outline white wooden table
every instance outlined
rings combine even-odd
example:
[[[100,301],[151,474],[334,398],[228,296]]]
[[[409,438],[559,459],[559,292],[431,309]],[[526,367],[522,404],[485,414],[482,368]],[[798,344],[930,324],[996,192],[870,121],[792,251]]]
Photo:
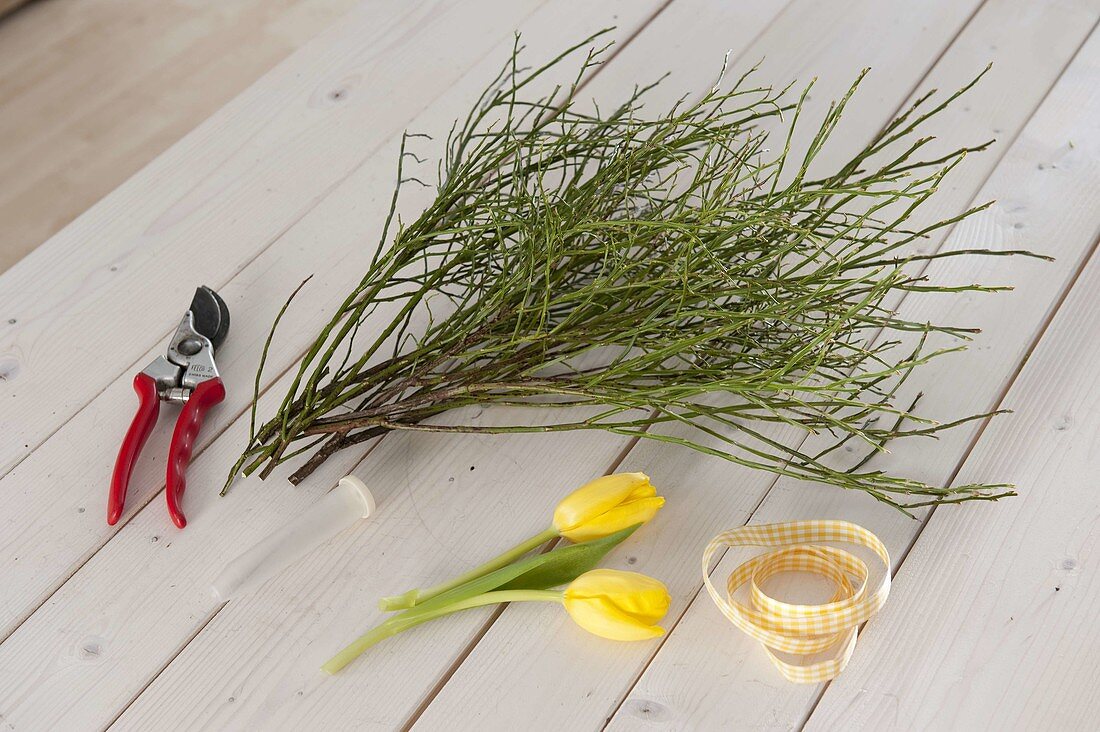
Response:
[[[361,7],[277,68],[0,279],[0,730],[420,728],[425,729],[1032,728],[1095,729],[1100,713],[1100,493],[1096,471],[1100,455],[1100,260],[1093,256],[1100,228],[1100,2],[1093,0],[784,1],[376,0]],[[728,48],[736,71],[763,59],[762,75],[778,84],[820,76],[814,106],[840,93],[864,65],[873,68],[832,154],[843,157],[925,89],[957,87],[992,60],[992,74],[939,123],[952,144],[998,138],[989,152],[971,157],[938,198],[943,216],[993,197],[999,202],[928,246],[1030,248],[1058,257],[1054,264],[1018,258],[952,259],[928,267],[933,280],[1008,283],[1014,292],[980,297],[910,297],[900,305],[911,318],[960,321],[984,329],[971,350],[940,359],[912,379],[930,416],[1012,409],[1015,414],[955,430],[939,441],[900,443],[880,466],[935,482],[1008,479],[1021,496],[998,503],[939,508],[913,521],[863,496],[773,478],[668,446],[591,433],[509,437],[392,435],[365,450],[340,453],[297,490],[278,478],[216,496],[225,472],[243,446],[253,374],[269,323],[288,292],[310,271],[315,279],[289,313],[266,373],[262,413],[286,390],[285,374],[364,267],[388,203],[397,138],[403,129],[443,133],[508,52],[516,28],[536,59],[612,23],[621,49],[588,83],[592,97],[612,97],[669,69],[668,96],[708,87]],[[563,491],[614,468],[646,470],[670,500],[660,516],[607,560],[663,578],[674,596],[668,635],[658,643],[616,644],[589,637],[554,606],[468,612],[388,641],[335,678],[319,673],[320,662],[376,620],[378,595],[444,579],[542,527]],[[756,644],[730,627],[700,590],[698,554],[710,535],[735,525],[812,517],[845,517],[875,530],[896,557],[896,583],[889,604],[865,629],[851,666],[831,685],[802,686],[785,683]],[[189,475],[186,531],[175,530],[164,509],[162,476],[169,431],[162,425],[147,445],[120,525],[103,522],[107,484],[118,443],[134,409],[131,376],[158,352],[197,283],[215,287],[232,308],[233,330],[218,359],[230,394],[205,427]],[[343,534],[252,594],[219,606],[206,589],[222,564],[311,503],[347,471],[366,478],[381,502],[377,519]],[[777,440],[804,436],[776,429]]]

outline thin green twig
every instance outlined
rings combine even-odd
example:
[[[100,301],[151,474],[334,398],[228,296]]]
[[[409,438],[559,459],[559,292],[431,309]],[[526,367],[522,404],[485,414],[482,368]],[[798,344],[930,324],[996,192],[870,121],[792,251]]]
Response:
[[[922,364],[960,347],[974,330],[961,325],[912,322],[890,308],[898,293],[988,292],[1001,288],[979,285],[940,285],[922,278],[919,267],[942,257],[1028,254],[980,248],[920,254],[913,245],[984,207],[919,227],[913,221],[950,171],[981,144],[924,159],[923,126],[973,83],[933,107],[927,94],[833,173],[822,175],[816,167],[859,83],[830,107],[802,154],[795,153],[806,116],[806,93],[793,100],[746,75],[727,87],[722,81],[692,103],[685,97],[661,114],[647,115],[641,106],[652,86],[640,87],[608,114],[577,100],[581,81],[605,54],[599,33],[533,70],[520,66],[520,44],[465,118],[455,122],[439,160],[435,199],[410,223],[396,215],[399,191],[420,179],[407,169],[423,160],[407,147],[418,135],[402,137],[395,190],[379,246],[366,272],[308,350],[274,416],[251,430],[249,444],[229,475],[269,470],[304,451],[313,454],[291,479],[301,480],[336,451],[392,431],[511,433],[595,429],[675,444],[773,473],[860,490],[899,508],[1010,496],[1010,485],[940,487],[866,468],[867,460],[896,438],[931,435],[985,415],[965,416],[940,426],[897,403],[902,383]],[[454,409],[474,405],[525,405],[557,416],[539,425],[464,423]],[[769,437],[761,428],[771,422],[835,437],[834,446],[811,454]],[[851,439],[865,444],[870,452],[850,468],[825,462]],[[570,81],[541,96],[530,90],[579,56]],[[768,152],[767,140],[782,139],[778,152]]]

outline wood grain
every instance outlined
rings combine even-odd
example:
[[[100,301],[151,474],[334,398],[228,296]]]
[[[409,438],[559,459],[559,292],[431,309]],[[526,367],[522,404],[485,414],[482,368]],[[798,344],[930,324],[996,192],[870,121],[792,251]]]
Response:
[[[0,22],[0,221],[0,272],[4,271],[141,168],[291,52],[346,12],[356,0],[239,0],[232,2],[161,0],[155,3],[135,3],[122,0],[54,0],[34,3]],[[0,16],[20,0],[0,2]]]
[[[138,515],[119,535],[119,549],[96,552],[111,535],[92,512],[102,498],[102,475],[108,475],[114,449],[102,444],[113,440],[100,426],[104,413],[123,426],[132,407],[123,375],[112,386],[114,405],[99,397],[12,474],[24,488],[18,493],[39,512],[33,521],[11,523],[21,527],[3,569],[15,575],[8,601],[27,613],[48,596],[51,600],[0,647],[0,653],[22,654],[50,636],[60,643],[44,655],[32,652],[45,666],[31,660],[37,690],[29,697],[23,694],[25,678],[0,677],[0,698],[22,700],[14,709],[4,710],[8,718],[46,725],[75,720],[110,721],[211,615],[203,584],[213,576],[210,551],[224,551],[226,560],[263,535],[250,531],[269,531],[306,504],[272,504],[260,513],[231,506],[247,507],[256,501],[256,489],[233,491],[252,495],[245,503],[219,502],[214,493],[220,477],[241,447],[248,418],[237,420],[232,431],[193,461],[189,475],[191,486],[207,486],[205,493],[189,492],[187,532],[169,532],[174,558],[150,559],[148,547],[167,531],[165,512],[159,501],[140,510],[143,502],[159,492],[157,481],[132,503],[128,515]],[[237,370],[236,399],[241,409],[247,403],[253,369],[271,314],[311,263],[324,263],[320,282],[299,311],[303,328],[295,337],[305,338],[320,317],[310,304],[326,303],[332,290],[343,291],[357,280],[372,252],[360,244],[367,234],[372,241],[388,207],[396,146],[391,146],[359,169],[295,228],[232,280],[241,290],[226,289],[236,328],[246,335],[239,341],[252,363]],[[607,26],[609,13],[620,16],[619,39],[628,37],[634,25],[647,19],[660,4],[626,3],[593,7],[577,2],[551,2],[521,25],[532,53],[545,56],[596,28]],[[477,68],[419,116],[415,127],[441,135],[507,56],[512,43],[512,30],[503,28]],[[78,488],[70,494],[79,503],[48,506],[57,497],[34,489],[39,483],[21,472],[33,468],[40,479],[59,480],[45,448],[54,445],[58,456],[77,445],[92,465],[70,456],[67,475]],[[52,673],[54,660],[70,658],[90,637],[96,649],[94,671],[74,679]],[[49,553],[24,550],[45,534],[58,540]],[[302,501],[310,497],[276,481],[287,500]],[[337,471],[350,469],[359,453],[337,462]],[[75,613],[64,620],[50,610],[63,607]],[[37,706],[35,699],[64,699],[68,702]],[[58,623],[76,633],[55,635]],[[151,443],[150,454],[163,456],[163,448]],[[50,594],[76,570],[60,594]],[[78,687],[96,688],[96,695],[82,695]],[[0,668],[21,668],[24,660],[14,661]],[[188,547],[207,547],[196,553],[179,547]],[[242,521],[249,531],[233,530]],[[272,394],[287,388],[285,379]],[[144,609],[137,611],[131,605],[138,600]],[[135,564],[129,552],[143,556]],[[43,636],[35,629],[41,617]],[[145,603],[165,605],[157,611]],[[77,606],[98,596],[90,606]],[[131,589],[120,592],[119,581]]]
[[[960,261],[930,267],[929,276],[939,282],[996,281],[1016,286],[1014,292],[963,300],[930,297],[908,298],[903,306],[909,316],[979,325],[984,332],[970,350],[933,363],[914,376],[910,389],[926,391],[920,410],[933,417],[993,409],[1055,307],[1093,245],[1096,234],[1096,211],[1084,203],[1097,195],[1095,173],[1088,170],[1089,149],[1074,155],[1076,175],[1037,177],[1033,172],[1065,154],[1066,140],[1090,136],[1097,109],[1080,94],[1078,76],[1087,72],[1090,62],[1079,60],[1068,77],[1057,85],[978,195],[979,200],[999,198],[997,206],[954,231],[947,246],[962,247],[977,241],[999,248],[1031,246],[1058,256],[1056,264],[992,259],[980,270],[971,270]],[[610,725],[617,729],[685,725],[798,727],[812,709],[821,688],[791,685],[782,680],[756,643],[731,627],[704,593],[697,597]],[[779,481],[751,518],[756,523],[827,517],[847,519],[869,528],[884,540],[895,558],[901,558],[921,526],[891,509],[829,487]],[[979,429],[975,426],[944,435],[934,444],[900,442],[871,465],[941,483],[950,481]],[[725,577],[746,555],[729,556],[714,569],[716,577]],[[899,672],[910,666],[897,655],[889,658]],[[875,653],[861,642],[855,658]],[[1075,18],[1084,31],[1091,27],[1087,16]],[[1007,82],[1016,83],[1019,73],[1008,73]],[[724,693],[711,692],[717,678]],[[1012,422],[1012,415],[994,421]]]
[[[0,365],[9,376],[0,398],[17,406],[0,416],[5,511],[0,518],[0,620],[0,719],[17,728],[279,728],[443,726],[506,728],[627,728],[799,727],[813,709],[821,689],[783,683],[756,646],[732,629],[698,591],[697,551],[712,532],[740,522],[838,515],[868,525],[902,555],[921,526],[860,496],[773,478],[680,450],[603,435],[454,436],[390,435],[367,454],[341,453],[299,490],[277,480],[239,485],[222,501],[213,492],[244,440],[252,372],[272,312],[310,268],[316,272],[277,340],[261,414],[279,397],[311,333],[369,260],[392,183],[395,134],[405,125],[430,132],[445,128],[503,57],[517,24],[537,57],[614,21],[625,47],[585,89],[604,100],[673,68],[663,99],[712,84],[723,52],[732,47],[736,70],[766,56],[761,73],[774,83],[821,74],[811,105],[819,113],[865,63],[876,66],[829,158],[839,160],[871,135],[916,88],[957,86],[995,57],[994,74],[939,123],[951,146],[992,135],[1002,140],[944,185],[935,213],[950,216],[973,198],[999,197],[998,206],[925,247],[1033,247],[1060,257],[1054,265],[1018,259],[944,261],[927,269],[936,282],[991,281],[1017,285],[1012,294],[971,298],[909,297],[901,304],[912,317],[983,325],[986,333],[970,352],[931,365],[911,386],[928,390],[921,410],[936,417],[992,408],[999,400],[1095,244],[1098,148],[1095,39],[1045,97],[1100,14],[1095,0],[820,4],[804,1],[740,4],[687,0],[593,4],[575,1],[370,4],[294,56],[0,280]],[[316,666],[377,618],[377,596],[446,578],[543,526],[562,491],[620,463],[649,471],[671,500],[657,520],[615,553],[608,563],[660,575],[674,591],[673,631],[663,644],[613,645],[585,636],[553,606],[474,612],[395,638],[336,678],[325,679]],[[160,497],[164,444],[151,443],[140,472],[158,479],[140,484],[117,535],[102,524],[103,483],[132,406],[131,372],[157,353],[179,306],[159,259],[195,241],[214,244],[225,257],[179,263],[186,297],[196,277],[211,277],[233,309],[235,332],[219,357],[231,397],[213,416],[190,474],[187,531],[172,530]],[[881,617],[891,632],[865,638],[850,672],[821,700],[814,726],[893,725],[891,699],[907,694],[899,657],[922,659],[927,668],[900,718],[935,727],[979,723],[1018,673],[995,655],[1000,637],[1027,651],[1038,668],[1028,687],[1060,682],[1054,659],[1069,654],[1077,666],[1097,657],[1091,635],[1078,647],[987,631],[958,613],[959,600],[945,619]],[[222,564],[303,508],[352,468],[380,496],[378,517],[321,548],[255,593],[219,607],[205,593]],[[932,481],[949,481],[980,431],[976,424],[936,443],[901,444],[874,464]],[[984,564],[949,565],[945,547],[994,520],[1004,502],[977,520],[948,524],[927,554],[925,574],[948,569],[943,592],[969,589],[985,601],[1008,570],[982,575]],[[1004,706],[1021,720],[1075,723],[1093,702],[1035,692]],[[1033,541],[1040,556],[1077,578],[1089,565],[1087,523],[1072,552],[1045,555],[1060,507],[1048,500]],[[1085,389],[1090,350],[1071,346],[1083,314],[1064,328],[1056,353],[1067,363],[1054,377]],[[937,704],[958,702],[957,669],[998,660],[956,717],[937,716]],[[1048,434],[1023,462],[1004,461],[996,450],[973,474],[987,480],[1002,463],[1031,479],[1042,452],[1071,442]],[[56,388],[70,352],[98,366],[62,395]],[[89,333],[84,313],[126,310],[124,329]],[[1045,579],[1034,562],[1005,606],[1039,596]],[[1082,427],[1060,478],[1080,475],[1092,431]],[[978,549],[985,560],[1025,513],[1017,510]],[[1078,416],[1034,375],[1034,405],[1053,393],[1058,419]],[[966,644],[920,643],[924,630],[968,634]],[[1022,435],[1007,431],[1003,449],[1025,452]],[[516,416],[488,409],[470,418],[507,422]],[[1063,622],[1084,617],[1080,601],[1064,605]],[[1072,295],[1065,307],[1083,313],[1089,297]],[[1095,514],[1079,483],[1069,495]],[[413,193],[405,203],[414,212],[430,193]],[[31,314],[10,324],[4,307]],[[776,429],[775,437],[798,442],[800,433]],[[914,596],[916,612],[935,614]]]
[[[594,727],[611,714],[657,650],[583,640],[569,646],[568,653],[548,651],[576,633],[567,619],[525,607],[508,608],[420,718],[426,730],[457,717],[476,723],[518,724],[532,714],[565,721],[567,726]],[[966,207],[1073,53],[1073,44],[1058,56],[1021,56],[1011,36],[1005,36],[1005,18],[1028,19],[1015,25],[1021,42],[1039,29],[1050,37],[1084,37],[1088,15],[1053,5],[1040,9],[1027,2],[993,4],[966,26],[920,88],[950,88],[985,64],[991,44],[1006,49],[997,57],[998,71],[941,123],[952,141],[1000,136],[1008,139],[983,156],[973,158],[939,197],[936,214],[950,215]],[[716,615],[717,621],[706,626],[710,635],[693,634],[681,646],[677,627],[639,686],[614,717],[617,728],[744,728],[795,725],[806,710],[806,697],[780,677],[753,643],[739,644],[735,657],[711,650],[736,633],[702,595],[700,612]],[[622,469],[645,470],[668,491],[669,503],[653,526],[646,526],[644,549],[616,557],[620,567],[654,573],[670,585],[675,599],[672,624],[698,591],[697,561],[701,548],[714,533],[746,520],[774,479],[712,459],[683,456],[676,448],[643,443],[631,450]],[[1025,264],[1004,259],[988,263],[972,260],[929,273],[937,282],[1004,281]],[[868,60],[882,76],[901,86],[909,59],[900,50]],[[1039,312],[1058,295],[1065,278],[1065,269],[1045,287],[1028,287],[1017,293]],[[1015,363],[1007,353],[982,349],[971,353],[979,368],[994,367],[999,359]],[[984,407],[980,402],[959,405],[955,394],[939,405],[947,415]],[[922,319],[959,321],[961,311],[920,310]],[[779,21],[766,33],[798,45],[801,39]],[[845,71],[843,59],[823,53],[817,67]],[[1075,240],[1069,247],[1065,268],[1072,268],[1086,242]],[[886,28],[877,30],[884,49],[896,48],[897,41]],[[792,482],[782,489],[812,495],[819,487]],[[809,21],[792,5],[788,14],[803,19],[806,28],[820,29],[824,23]],[[848,495],[849,504],[880,508],[861,495]],[[1007,320],[992,337],[1011,344]],[[734,676],[739,663],[752,668],[752,680]],[[973,243],[972,234],[960,232],[954,246]],[[539,656],[539,673],[528,672],[528,658]],[[813,518],[846,514],[828,510],[806,513]],[[1031,267],[1037,278],[1052,274],[1042,266]],[[1004,300],[985,303],[993,311],[1004,307]],[[792,440],[796,435],[776,430],[775,437]],[[909,464],[897,468],[929,477]],[[902,98],[886,99],[886,105],[901,105]],[[871,95],[884,94],[884,87],[874,87]],[[495,699],[523,701],[493,703]]]
[[[1092,729],[1100,712],[1095,676],[1100,640],[1095,621],[1100,595],[1097,546],[1100,541],[1100,501],[1094,477],[1100,385],[1095,365],[1100,357],[1100,330],[1096,318],[1096,294],[1100,289],[1100,260],[1094,255],[1005,399],[1014,418],[993,421],[955,480],[987,480],[996,475],[1017,482],[1021,496],[999,504],[936,510],[898,574],[889,605],[862,633],[861,646],[848,670],[829,686],[807,729],[867,728],[884,729]],[[1071,197],[1079,206],[1043,206],[1039,217],[1063,220],[1038,233],[1054,236],[1073,230],[1074,236],[1094,244],[1100,233],[1100,212],[1085,202],[1100,197],[1100,34],[1095,32],[1030,128],[1036,187]]]
[[[421,111],[450,88],[539,4],[538,0],[457,2],[448,0],[410,4],[397,0],[381,0],[356,7],[341,23],[308,44],[0,278],[0,401],[7,405],[0,419],[0,473],[6,473],[168,334],[198,283],[219,289],[281,237],[369,156],[376,154]],[[65,378],[82,358],[97,365],[83,370],[79,379]]]
[[[329,293],[350,289],[374,252],[362,242],[373,242],[387,210],[398,142],[394,139],[296,227],[292,228],[220,291],[233,313],[233,332],[217,357],[228,392],[227,400],[212,413],[198,443],[199,453],[248,408],[255,370],[273,314],[313,265],[314,280],[291,309],[269,358],[264,387],[295,362],[308,345],[317,326],[335,308]],[[120,437],[133,414],[132,374],[125,371],[73,419],[66,423],[30,457],[0,481],[9,502],[0,536],[0,570],[8,591],[0,600],[4,609],[0,637],[4,637],[115,533],[102,522],[103,476],[109,476]],[[442,135],[507,53],[512,41],[510,32],[478,69],[414,121],[416,128]],[[131,516],[162,490],[163,460],[170,430],[155,431],[139,465],[128,501],[126,517]],[[552,5],[543,16],[579,38],[598,22],[588,15],[576,15],[568,4],[563,11]],[[430,196],[429,192],[411,191],[404,203],[413,210]],[[160,342],[137,359],[134,370],[164,351]],[[64,499],[39,487],[43,485],[66,485]],[[637,5],[636,19],[655,6]],[[47,553],[35,550],[45,542],[51,547]],[[556,37],[547,45],[555,50],[560,46]],[[576,23],[562,24],[566,16],[575,17]]]
[[[39,363],[36,351],[64,350],[60,344],[51,347],[50,327],[67,329],[75,325],[62,315],[50,312],[38,321],[9,325],[12,351],[0,357],[0,367],[13,372],[8,400],[18,406],[0,416],[0,453],[10,446],[9,455],[32,450],[33,444],[19,439],[20,434],[46,432],[50,437],[0,481],[9,502],[0,541],[5,592],[0,637],[4,637],[115,533],[102,522],[102,478],[109,475],[119,439],[134,412],[131,375],[163,351],[167,329],[189,300],[195,282],[171,304],[175,312],[152,332],[129,331],[141,313],[130,311],[133,293],[113,290],[104,279],[86,278],[87,293],[77,290],[73,306],[83,293],[104,302],[103,308],[119,320],[108,332],[146,350],[132,357],[71,420],[62,409],[49,410],[49,399],[66,398],[55,383],[37,406],[33,398],[49,384],[21,373]],[[380,150],[372,165],[343,197],[311,216],[307,226],[282,232],[268,249],[240,271],[229,269],[211,280],[232,309],[233,330],[217,357],[229,396],[211,415],[197,445],[200,451],[244,411],[251,398],[253,375],[273,313],[316,261],[331,261],[333,278],[319,274],[317,289],[304,293],[301,307],[292,311],[287,330],[297,339],[279,341],[267,384],[298,359],[322,313],[335,306],[324,296],[331,289],[348,289],[368,260],[372,251],[359,243],[375,240],[378,223],[388,204],[397,146],[394,139],[374,141]],[[127,507],[130,516],[160,491],[169,430],[155,431],[139,464]],[[18,268],[0,278],[0,297],[18,292]],[[484,44],[510,44],[512,31],[503,29],[485,37]],[[109,353],[99,368],[83,371],[93,383],[109,373]],[[64,361],[45,361],[56,374],[70,368],[78,343]],[[443,108],[452,117],[466,102],[466,97],[453,95]],[[67,485],[63,501],[41,485]],[[206,267],[235,268],[234,262],[213,258]],[[381,6],[369,17],[377,26],[386,26]],[[239,214],[228,207],[220,212],[230,227]],[[350,38],[344,52],[354,55],[361,51]],[[42,251],[69,246],[58,239]],[[79,268],[79,253],[71,253],[71,267]],[[117,220],[107,213],[104,226],[117,226]],[[45,541],[51,546],[47,553],[34,550]],[[316,192],[298,194],[305,199],[320,199]],[[178,262],[184,272],[195,262]],[[347,70],[358,67],[341,62],[336,65]],[[355,86],[345,78],[339,89]],[[470,80],[479,85],[485,71]],[[261,229],[270,222],[255,221]],[[217,251],[234,249],[229,243]],[[311,48],[301,51],[308,59]]]
[[[609,685],[614,684],[613,664],[594,663],[593,655],[605,654],[618,660],[618,652],[575,632],[571,634],[568,622],[556,616],[554,608],[526,608],[527,613],[516,612],[517,617],[526,617],[528,621],[518,620],[507,637],[509,653],[505,654],[502,648],[491,647],[484,655],[480,644],[457,672],[464,678],[467,664],[476,661],[475,668],[480,668],[482,659],[496,663],[511,658],[514,650],[515,666],[496,669],[492,675],[486,675],[484,695],[479,688],[473,696],[479,702],[472,705],[461,702],[463,715],[473,723],[490,720],[505,725],[533,713],[537,716],[553,713],[555,719],[583,722],[585,709],[589,711],[588,721],[598,720],[607,711],[608,697],[614,702],[618,697],[613,692],[603,695],[590,693],[596,679],[606,679]],[[201,699],[220,699],[217,689],[232,688],[241,681],[245,668],[240,666],[226,679],[194,681],[197,668],[225,667],[239,651],[224,635],[234,617],[241,618],[254,611],[250,603],[239,607],[229,606],[204,631],[135,704],[120,721],[126,725],[165,723],[159,711],[168,701],[184,695],[196,700],[182,704],[202,704]],[[687,19],[703,16],[698,6],[676,4],[660,16],[633,42],[643,45],[629,47],[593,84],[594,91],[605,84],[616,83],[616,70],[634,68],[637,64],[619,65],[647,53],[646,37],[664,38],[679,35],[671,29],[690,28],[691,32],[682,34],[693,38],[692,46],[705,56],[706,48],[701,41],[707,37]],[[670,550],[669,544],[659,540],[653,552],[648,548],[653,537],[649,536],[646,542],[637,545],[629,557],[622,560],[627,567],[632,558],[639,568]],[[349,718],[359,721],[368,701],[358,697],[330,702],[339,704]],[[669,463],[667,475],[672,476],[698,461],[695,456],[663,455]],[[585,659],[577,664],[582,668],[592,667],[591,674],[579,673],[571,667],[569,674],[560,673],[546,657],[548,653],[550,658],[565,664],[578,658]],[[882,40],[882,47],[899,49],[894,57],[899,69],[909,68],[911,57],[906,55],[900,46],[887,37]],[[376,686],[374,664],[368,664],[358,673],[356,688]],[[267,652],[283,658],[290,650],[282,650],[287,641],[302,643],[301,639],[272,638],[269,642],[275,647]],[[444,703],[442,716],[434,714],[434,705],[428,707],[428,713],[436,723],[454,713],[458,707]],[[496,699],[510,697],[513,690],[516,698],[524,699],[523,705],[508,707],[494,703]],[[731,495],[724,485],[715,485],[707,497],[717,500]],[[548,678],[554,678],[555,695],[540,695],[532,692],[542,688]],[[520,673],[530,669],[535,655],[539,658],[539,668],[547,666],[546,675]],[[676,69],[680,78],[691,72],[692,66],[686,65]],[[622,654],[644,653],[642,649],[622,647]],[[495,624],[482,644],[495,637],[497,630]],[[832,82],[841,88],[849,78],[837,78]],[[867,120],[867,134],[874,130],[874,118]],[[702,508],[714,504],[696,500],[692,505]],[[692,59],[687,59],[697,70],[706,68]],[[562,709],[561,700],[567,696],[570,700],[568,707]],[[529,466],[536,474],[541,467],[541,462]],[[775,37],[783,37],[785,28],[775,30]],[[560,650],[552,651],[553,643],[564,644]],[[325,715],[334,720],[342,718],[326,711]],[[545,503],[551,506],[554,496],[548,495]],[[448,563],[443,573],[456,571]],[[545,699],[546,709],[538,707],[540,699]],[[242,717],[251,723],[263,718]],[[644,655],[638,658],[635,667],[644,662]],[[950,34],[945,30],[944,43],[951,38]],[[264,691],[255,688],[256,695],[264,696]],[[932,49],[931,59],[938,54],[938,49]],[[517,714],[515,720],[508,716],[509,711]],[[534,628],[544,628],[545,632],[534,632]],[[452,698],[462,699],[463,694],[459,693]],[[458,527],[452,531],[462,532],[464,527]],[[899,104],[903,99],[896,98],[894,104]],[[530,644],[524,642],[522,638],[530,638]],[[853,73],[860,67],[856,61]],[[889,113],[879,109],[880,116]],[[303,579],[309,569],[303,568]],[[581,700],[582,692],[590,692]],[[572,687],[575,678],[577,689]],[[790,17],[800,17],[797,12]],[[883,116],[877,124],[886,120]],[[614,76],[605,76],[610,71]],[[617,73],[620,79],[623,71]]]

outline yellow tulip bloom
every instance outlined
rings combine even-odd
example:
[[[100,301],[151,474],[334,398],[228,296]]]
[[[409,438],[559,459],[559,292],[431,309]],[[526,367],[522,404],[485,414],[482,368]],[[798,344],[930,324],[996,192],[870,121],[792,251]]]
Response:
[[[648,476],[640,472],[614,474],[595,479],[573,492],[559,503],[553,515],[553,527],[561,535],[575,542],[583,542],[604,537],[630,526],[649,521],[664,504],[665,499],[657,494]]]
[[[573,492],[560,502],[554,513],[551,527],[537,534],[468,572],[449,581],[424,589],[413,589],[401,594],[382,598],[379,602],[380,609],[387,611],[411,608],[436,596],[512,563],[547,542],[561,536],[578,543],[604,538],[629,527],[648,522],[665,503],[665,499],[657,494],[646,473],[636,472],[614,474],[595,479]]]
[[[604,638],[620,641],[644,640],[661,636],[665,630],[656,624],[666,615],[672,600],[663,582],[638,573],[608,569],[595,569],[581,575],[574,580],[563,593],[564,606],[575,622],[587,631]]]
[[[656,579],[636,573],[609,569],[594,569],[578,576],[565,590],[541,589],[494,590],[459,598],[441,606],[424,606],[407,610],[374,627],[327,661],[321,668],[328,674],[336,673],[366,650],[381,641],[426,622],[467,609],[503,603],[538,602],[560,602],[576,623],[589,632],[610,640],[623,641],[645,640],[661,636],[665,630],[656,624],[667,614],[671,599],[665,585]]]

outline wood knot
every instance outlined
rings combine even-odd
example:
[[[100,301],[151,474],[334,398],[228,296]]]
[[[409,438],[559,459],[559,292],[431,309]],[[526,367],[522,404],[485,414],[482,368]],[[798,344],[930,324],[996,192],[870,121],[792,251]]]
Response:
[[[92,636],[80,641],[78,648],[78,655],[81,661],[96,661],[100,659],[103,653],[103,646],[102,639],[96,636]]]
[[[625,711],[636,718],[660,722],[669,720],[672,716],[671,712],[666,706],[655,701],[642,699],[629,700],[624,706]]]
[[[20,362],[15,356],[11,355],[0,356],[0,381],[9,381],[14,380],[20,371]]]

